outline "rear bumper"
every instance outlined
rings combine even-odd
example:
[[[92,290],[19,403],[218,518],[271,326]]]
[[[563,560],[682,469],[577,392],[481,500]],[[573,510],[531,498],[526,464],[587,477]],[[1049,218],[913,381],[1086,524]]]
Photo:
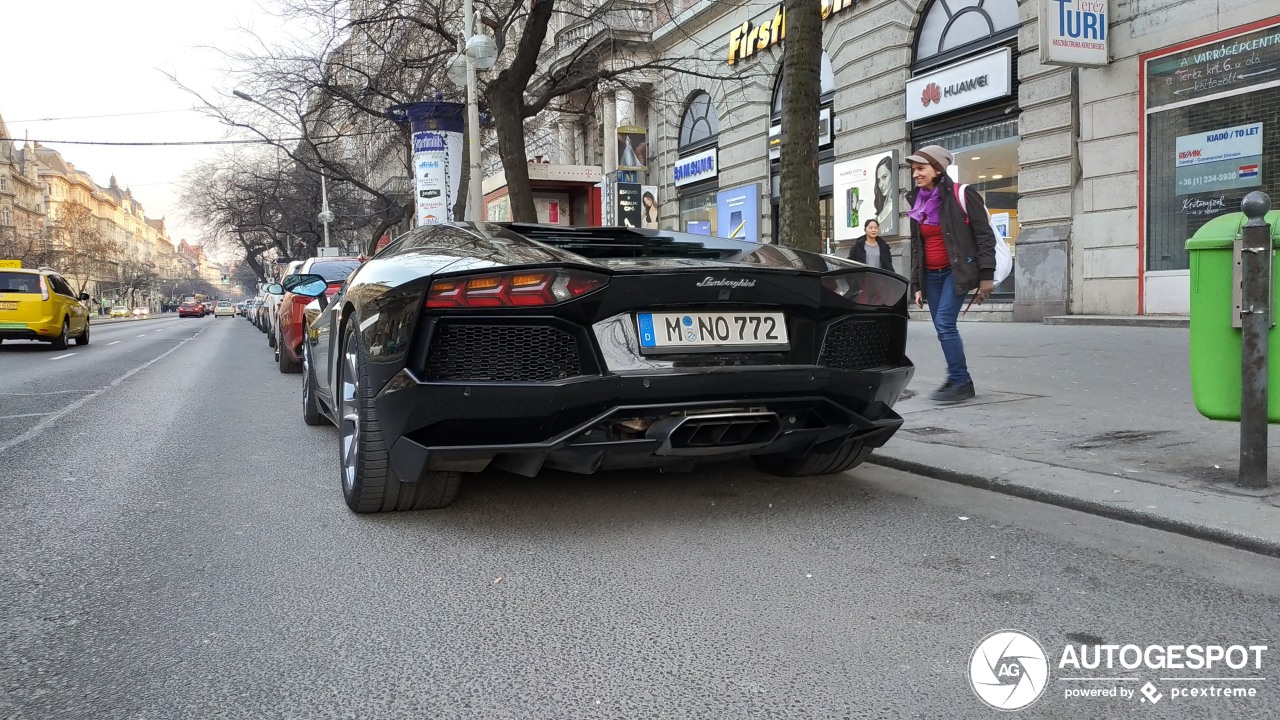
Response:
[[[0,321],[0,339],[50,340],[58,336],[61,330],[61,322],[51,318],[44,318],[34,322],[12,322]]]
[[[406,370],[394,378],[375,401],[385,438],[392,439],[391,462],[402,479],[413,481],[427,470],[480,471],[491,465],[522,475],[534,475],[545,466],[583,473],[627,467],[688,466],[700,460],[721,460],[760,454],[796,454],[836,447],[851,438],[879,448],[891,437],[903,421],[891,408],[915,372],[908,366],[851,372],[811,366],[701,369],[689,372],[633,373],[589,377],[551,383],[507,383],[421,382]]]

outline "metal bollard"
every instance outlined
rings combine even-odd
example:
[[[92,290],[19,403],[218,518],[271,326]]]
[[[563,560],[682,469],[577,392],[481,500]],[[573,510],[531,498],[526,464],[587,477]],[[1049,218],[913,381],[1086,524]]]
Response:
[[[1271,206],[1271,200],[1264,192],[1253,191],[1242,200],[1241,209],[1248,219],[1242,229],[1241,266],[1241,304],[1242,356],[1240,434],[1240,453],[1238,485],[1249,488],[1267,488],[1268,400],[1268,335],[1270,330],[1272,309],[1273,250],[1269,224],[1264,219]]]

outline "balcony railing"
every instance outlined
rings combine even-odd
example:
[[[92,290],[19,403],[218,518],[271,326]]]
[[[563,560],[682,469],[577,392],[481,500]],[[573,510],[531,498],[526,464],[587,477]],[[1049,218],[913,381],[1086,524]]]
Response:
[[[554,64],[559,64],[574,57],[588,53],[598,44],[608,38],[643,42],[648,40],[653,29],[654,13],[651,7],[614,4],[609,7],[598,10],[591,17],[575,21],[556,33],[554,41],[555,45]]]

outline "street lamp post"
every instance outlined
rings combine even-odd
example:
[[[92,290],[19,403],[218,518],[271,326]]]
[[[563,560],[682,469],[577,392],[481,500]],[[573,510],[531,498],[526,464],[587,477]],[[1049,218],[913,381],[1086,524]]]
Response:
[[[464,0],[464,23],[465,45],[460,44],[459,53],[450,63],[448,76],[457,85],[462,78],[466,87],[468,154],[469,161],[468,204],[473,222],[482,222],[481,212],[483,197],[477,78],[476,69],[491,69],[497,60],[497,47],[493,39],[482,33],[476,34],[476,15],[473,0]]]

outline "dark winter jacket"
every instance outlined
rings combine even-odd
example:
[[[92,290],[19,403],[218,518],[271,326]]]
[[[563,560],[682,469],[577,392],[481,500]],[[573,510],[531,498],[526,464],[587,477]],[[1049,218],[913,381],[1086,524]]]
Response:
[[[995,267],[995,236],[991,229],[985,204],[979,192],[971,186],[966,187],[965,196],[969,219],[956,198],[953,181],[944,175],[937,186],[942,193],[940,220],[945,244],[950,258],[956,295],[964,295],[978,287],[981,280],[993,280]],[[924,288],[924,244],[918,221],[911,219],[911,247],[912,269],[910,278],[915,290]],[[914,188],[905,195],[909,207],[913,207],[919,188]]]
[[[856,240],[850,248],[848,259],[862,263],[866,263],[867,254],[866,249],[866,244],[867,236],[863,235]],[[891,251],[887,243],[881,238],[876,241],[880,249],[880,263],[879,267],[892,271],[894,270]]]

